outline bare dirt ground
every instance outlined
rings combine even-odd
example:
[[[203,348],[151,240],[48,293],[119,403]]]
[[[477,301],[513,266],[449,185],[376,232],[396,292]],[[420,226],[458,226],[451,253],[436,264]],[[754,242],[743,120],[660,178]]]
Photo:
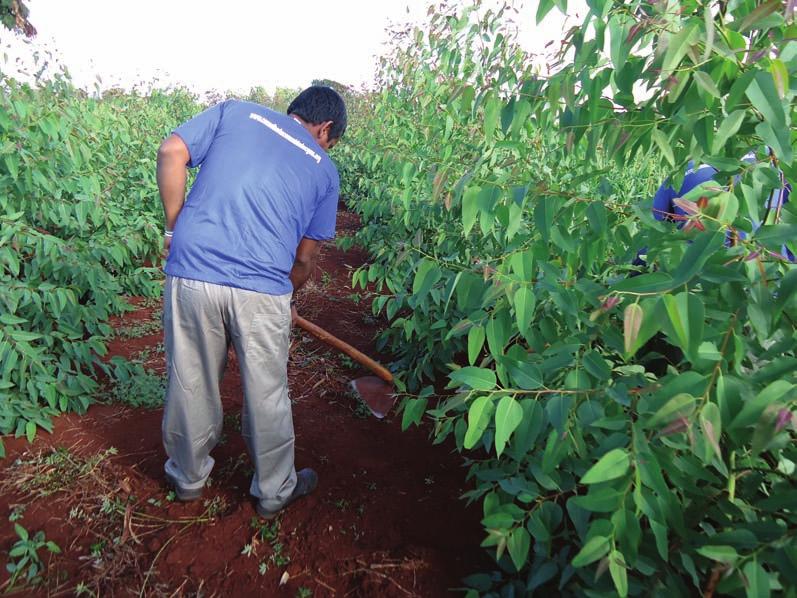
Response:
[[[63,550],[59,555],[39,550],[47,569],[37,589],[16,583],[18,595],[175,596],[443,596],[461,585],[461,578],[484,566],[478,508],[468,508],[458,497],[465,491],[464,470],[450,446],[431,446],[426,428],[400,432],[400,418],[394,414],[381,421],[371,417],[348,391],[347,380],[363,373],[353,363],[295,329],[288,373],[294,409],[297,468],[312,467],[320,474],[316,493],[294,504],[273,523],[258,519],[248,489],[252,470],[240,433],[241,383],[233,355],[220,390],[225,411],[224,438],[213,454],[217,462],[203,500],[185,504],[174,501],[161,470],[165,458],[160,433],[162,409],[139,409],[117,404],[94,405],[85,416],[70,414],[56,419],[53,434],[40,433],[32,446],[23,439],[5,438],[7,457],[0,462],[0,556],[5,563],[16,538],[13,519],[32,532],[41,530]],[[314,279],[299,293],[299,313],[366,352],[374,354],[373,338],[381,322],[371,316],[369,293],[350,289],[349,271],[363,263],[367,255],[358,251],[343,252],[327,243]],[[110,355],[145,358],[147,366],[160,373],[164,370],[157,304],[138,300],[139,309],[114,322],[118,335],[110,345]],[[359,222],[353,214],[339,213],[339,235],[352,234]],[[9,574],[0,570],[0,592],[8,589]]]

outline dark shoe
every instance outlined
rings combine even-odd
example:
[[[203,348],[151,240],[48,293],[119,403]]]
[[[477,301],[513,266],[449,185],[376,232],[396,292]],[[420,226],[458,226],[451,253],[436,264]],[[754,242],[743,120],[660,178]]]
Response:
[[[175,479],[168,473],[165,474],[168,483],[173,487],[176,497],[180,502],[188,502],[197,500],[201,498],[203,494],[204,488],[188,489],[181,488]]]
[[[256,508],[257,514],[266,519],[273,519],[286,508],[298,499],[308,495],[316,489],[318,482],[318,477],[316,472],[310,468],[306,468],[297,472],[297,483],[292,493],[285,503],[278,509],[273,511],[265,508],[258,501]]]

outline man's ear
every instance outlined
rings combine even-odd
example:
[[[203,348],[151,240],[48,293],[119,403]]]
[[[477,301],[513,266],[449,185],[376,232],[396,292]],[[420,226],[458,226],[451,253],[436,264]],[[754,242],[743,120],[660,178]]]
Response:
[[[319,136],[326,136],[327,140],[331,140],[331,132],[333,124],[333,121],[326,121],[321,124],[319,131]]]

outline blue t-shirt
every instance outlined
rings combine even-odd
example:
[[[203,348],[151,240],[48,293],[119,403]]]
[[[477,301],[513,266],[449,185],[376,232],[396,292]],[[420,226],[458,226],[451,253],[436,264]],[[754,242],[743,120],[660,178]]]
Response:
[[[177,220],[165,270],[170,275],[276,295],[291,293],[292,287],[289,276],[301,238],[324,240],[333,238],[339,194],[339,176],[334,164],[300,122],[254,103],[229,99],[205,111],[173,131],[185,142],[190,154],[189,167],[201,167]]]
[[[698,186],[708,181],[713,180],[718,171],[709,165],[701,165],[695,170],[690,162],[690,169],[686,174],[678,192],[667,182],[663,183],[657,191],[653,199],[653,215],[658,220],[677,221],[679,229],[686,222],[682,217],[688,216],[686,212],[676,205],[673,200],[682,197]],[[787,183],[782,188],[775,190],[765,203],[765,207],[771,210],[775,210],[788,203],[792,186]],[[795,261],[795,255],[784,245],[781,252],[789,261]],[[732,235],[729,230],[726,239],[726,245],[731,245]],[[752,227],[754,231],[758,229],[761,223],[753,220]],[[742,238],[747,237],[743,231],[735,232]],[[641,259],[638,255],[634,263],[638,265],[643,262],[637,262]]]
[[[658,220],[666,220],[670,221],[677,220],[674,216],[682,217],[688,215],[685,211],[673,203],[674,199],[682,197],[697,186],[713,179],[717,172],[716,168],[706,165],[702,165],[696,169],[691,168],[686,174],[678,192],[667,182],[661,185],[654,196],[653,203],[653,215]],[[684,224],[681,219],[679,227]]]

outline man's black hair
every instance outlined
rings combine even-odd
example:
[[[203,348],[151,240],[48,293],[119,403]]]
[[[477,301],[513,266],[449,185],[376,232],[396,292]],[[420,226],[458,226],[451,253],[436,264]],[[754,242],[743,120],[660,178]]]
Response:
[[[332,121],[329,137],[332,139],[339,139],[345,131],[347,124],[347,112],[344,100],[338,92],[327,86],[314,85],[304,90],[292,101],[287,110],[288,115],[294,114],[311,124],[318,124],[328,121]]]

